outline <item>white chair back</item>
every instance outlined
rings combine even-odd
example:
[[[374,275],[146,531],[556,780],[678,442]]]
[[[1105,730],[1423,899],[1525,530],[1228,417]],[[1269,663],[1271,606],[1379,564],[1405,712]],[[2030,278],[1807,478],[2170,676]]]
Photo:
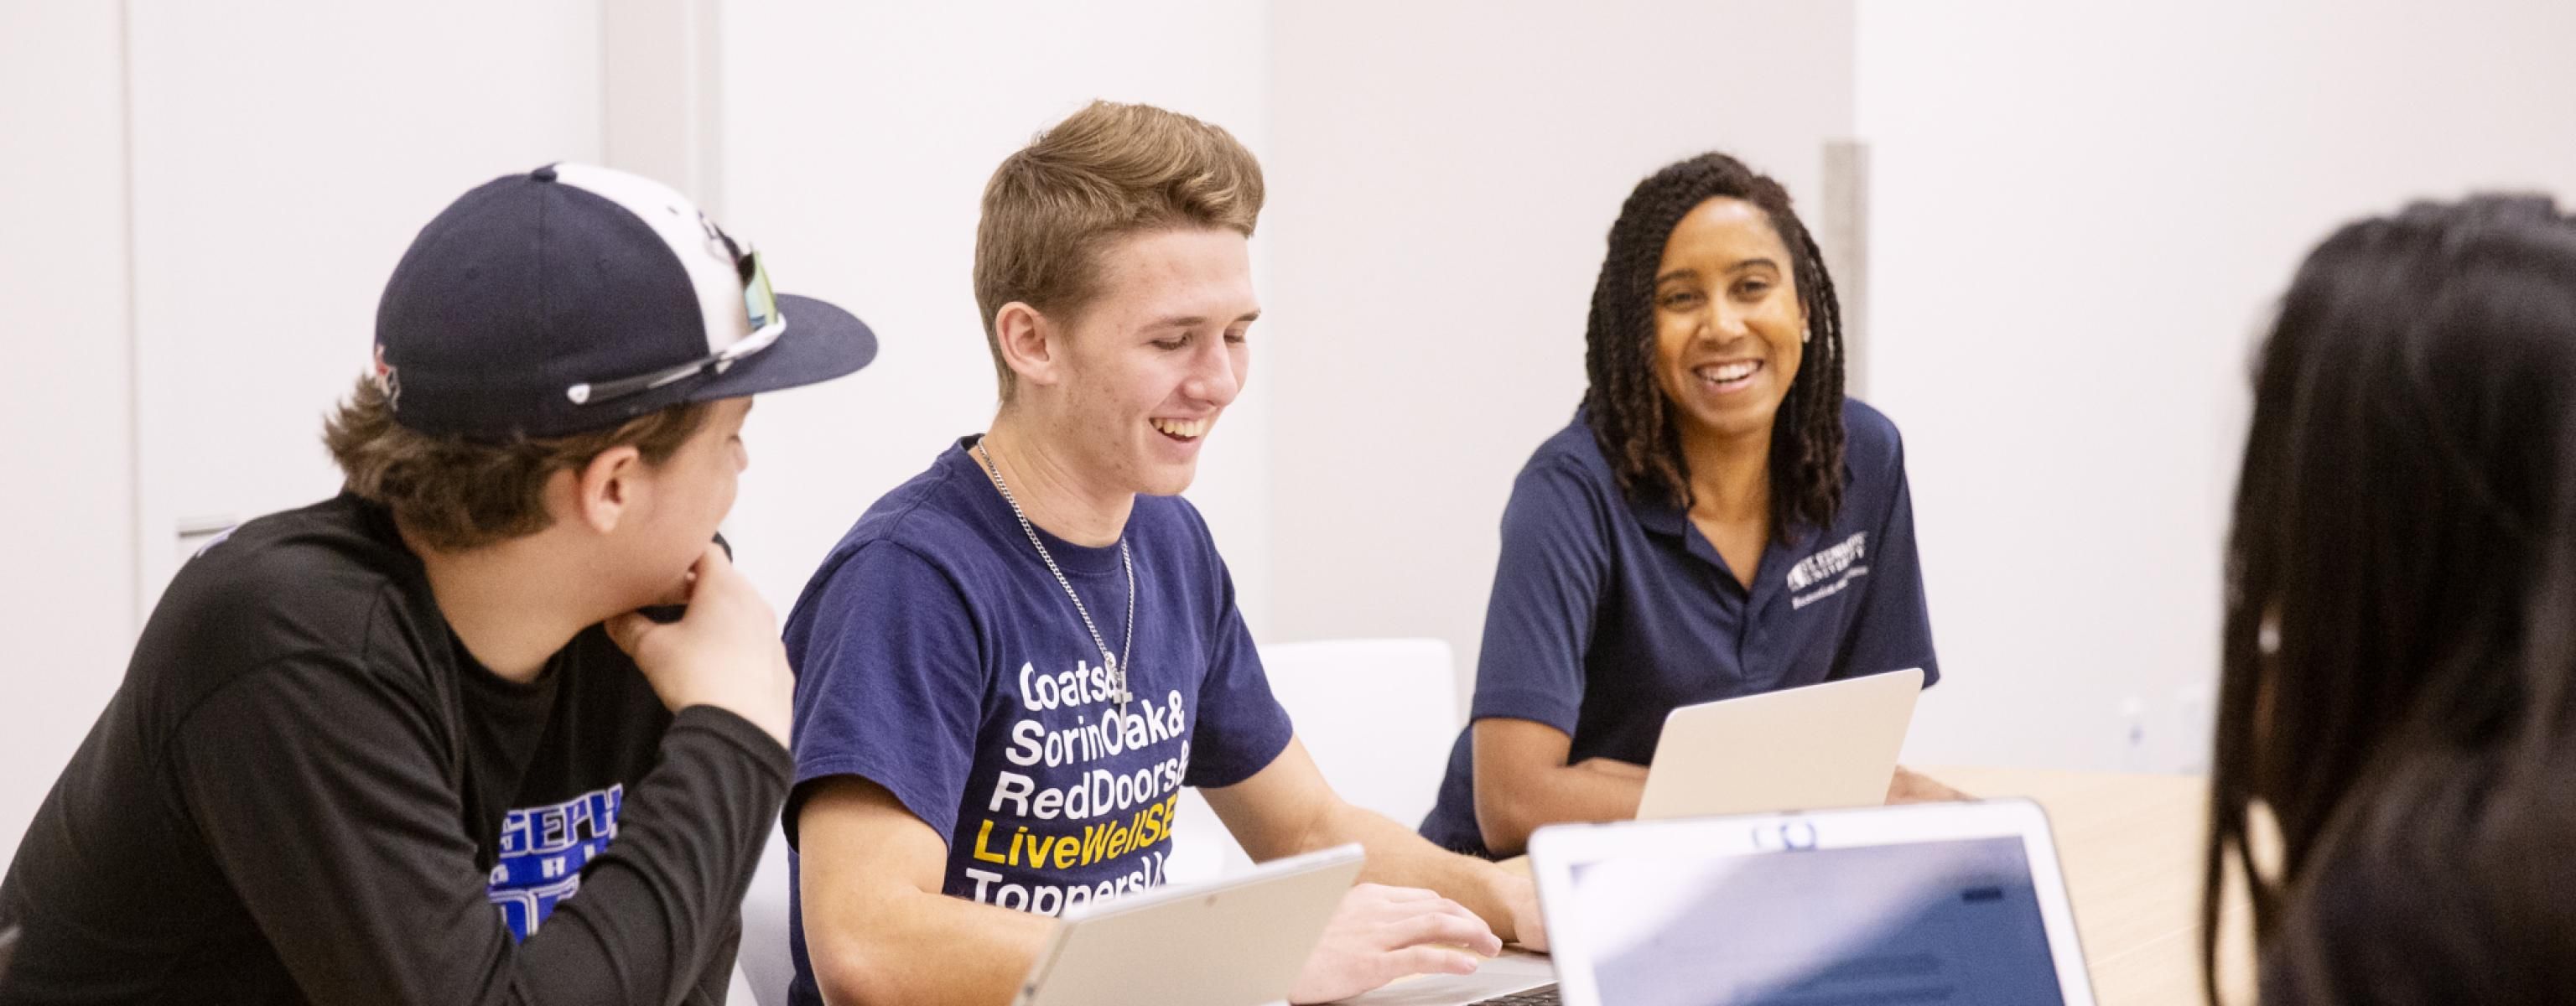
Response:
[[[793,976],[789,923],[791,883],[788,844],[781,827],[774,824],[742,908],[742,933],[737,956],[733,1006],[787,1006],[789,985]],[[747,984],[751,998],[746,1000],[738,995]]]
[[[1326,780],[1345,800],[1413,827],[1428,813],[1436,797],[1451,746],[1462,723],[1450,646],[1437,639],[1357,639],[1264,645],[1259,649],[1271,689],[1290,715],[1300,736]],[[1184,882],[1229,876],[1252,864],[1194,789],[1184,795],[1166,871],[1170,881]]]

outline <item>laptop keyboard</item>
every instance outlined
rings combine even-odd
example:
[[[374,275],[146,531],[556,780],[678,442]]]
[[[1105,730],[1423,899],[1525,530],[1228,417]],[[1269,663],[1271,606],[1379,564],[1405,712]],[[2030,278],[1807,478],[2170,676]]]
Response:
[[[1540,988],[1477,1001],[1470,1006],[1560,1006],[1561,1002],[1556,985],[1549,985]]]

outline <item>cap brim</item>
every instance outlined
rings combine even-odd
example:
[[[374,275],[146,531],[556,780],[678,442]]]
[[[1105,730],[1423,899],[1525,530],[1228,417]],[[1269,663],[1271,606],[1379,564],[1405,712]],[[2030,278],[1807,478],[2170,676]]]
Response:
[[[691,389],[686,398],[691,401],[709,401],[787,389],[834,379],[858,370],[873,360],[878,347],[872,330],[849,312],[823,301],[807,297],[782,294],[778,296],[779,311],[787,326],[773,345],[740,359],[714,378]]]

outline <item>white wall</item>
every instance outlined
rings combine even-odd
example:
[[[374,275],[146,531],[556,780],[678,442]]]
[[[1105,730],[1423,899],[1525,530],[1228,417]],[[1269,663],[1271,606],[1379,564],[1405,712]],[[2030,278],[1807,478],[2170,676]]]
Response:
[[[992,384],[968,280],[977,195],[998,158],[1091,96],[1154,101],[1224,124],[1264,157],[1272,189],[1254,259],[1269,315],[1256,330],[1252,387],[1226,420],[1197,487],[1264,641],[1355,635],[1439,635],[1471,670],[1509,478],[1581,393],[1581,322],[1603,235],[1629,185],[1667,160],[1713,146],[1741,152],[1813,205],[1820,141],[1858,131],[1873,143],[1871,396],[1905,428],[1947,685],[1927,696],[1912,755],[1925,760],[2177,768],[2193,761],[2216,628],[2217,546],[2242,423],[2246,340],[2302,250],[2338,219],[2476,185],[2539,185],[2576,199],[2575,6],[2486,0],[2432,14],[2393,2],[2102,6],[1993,0],[1555,4],[1418,3],[871,5],[724,0],[361,7],[302,0],[226,5],[59,2],[0,4],[0,251],[17,393],[0,397],[0,469],[20,474],[0,511],[17,530],[0,619],[10,643],[0,721],[0,852],[5,854],[121,673],[140,610],[175,562],[180,517],[252,514],[325,494],[335,482],[315,445],[318,419],[362,364],[377,290],[412,231],[468,184],[554,158],[676,157],[728,223],[770,252],[783,286],[840,300],[880,329],[882,362],[849,382],[771,397],[753,420],[753,468],[732,526],[753,576],[781,608],[863,505],[990,416]],[[654,45],[700,45],[673,23],[716,25],[675,81],[603,55],[622,35],[613,13]],[[644,121],[645,153],[612,150],[622,67],[682,118]],[[2135,697],[2145,743],[2130,747],[2121,701]],[[711,132],[712,155],[670,143]]]
[[[501,174],[557,160],[597,160],[600,155],[600,17],[596,3],[486,0],[425,6],[372,6],[305,0],[226,5],[134,0],[132,29],[135,333],[139,364],[142,582],[146,608],[194,543],[178,540],[181,525],[212,526],[314,501],[336,492],[341,480],[319,443],[322,418],[369,364],[376,304],[386,278],[420,227],[467,188]]]
[[[2497,186],[2546,188],[2576,200],[2576,4],[2485,2],[2439,6],[2389,2],[2069,4],[2039,0],[1861,0],[1857,119],[1873,153],[1873,392],[1905,433],[1944,685],[1925,697],[1909,758],[2094,768],[2178,769],[2205,763],[2207,700],[2217,649],[2220,549],[2243,431],[2251,340],[2302,254],[2335,223],[2417,198]],[[2123,702],[2139,701],[2134,748]]]
[[[13,494],[4,512],[22,529],[24,570],[0,598],[0,624],[19,643],[0,716],[0,855],[5,855],[120,676],[138,621],[187,550],[176,530],[310,502],[338,485],[318,442],[319,420],[363,367],[381,283],[417,229],[467,186],[555,159],[606,160],[671,176],[763,246],[786,288],[837,299],[877,325],[886,343],[878,370],[837,386],[775,397],[756,415],[753,470],[732,527],[758,584],[784,610],[817,559],[870,499],[922,467],[941,443],[988,420],[993,387],[967,278],[978,194],[992,167],[1031,133],[1095,96],[1155,102],[1210,118],[1261,151],[1267,129],[1264,6],[1137,2],[1075,11],[1038,3],[959,10],[672,0],[604,7],[588,0],[379,8],[296,0],[225,6],[132,0],[131,63],[118,4],[51,3],[0,7],[0,135],[44,138],[0,161],[10,315],[22,325],[8,343],[34,381],[3,404],[5,461],[51,491]],[[1257,376],[1192,491],[1233,559],[1248,616],[1267,611],[1267,392]],[[133,185],[127,192],[129,88]]]
[[[871,501],[922,469],[957,436],[986,427],[996,405],[995,383],[971,287],[972,250],[982,188],[998,163],[1041,129],[1097,97],[1159,104],[1222,125],[1260,156],[1270,152],[1263,4],[1126,0],[1078,5],[1031,2],[971,5],[733,2],[722,8],[723,194],[727,227],[759,243],[782,290],[821,296],[858,313],[880,336],[878,361],[854,378],[763,398],[746,434],[753,461],[728,527],[750,575],[783,613],[823,555]],[[1256,328],[1252,385],[1220,421],[1189,497],[1205,512],[1233,570],[1247,617],[1259,632],[1268,610],[1269,416],[1265,322]],[[1254,243],[1257,285],[1272,297],[1278,284],[1263,281],[1267,227]]]
[[[618,0],[600,5],[601,164],[658,180],[695,199],[701,210],[722,219],[719,167],[721,133],[719,0]]]
[[[0,466],[9,487],[0,511],[9,530],[9,575],[0,578],[0,739],[0,859],[14,850],[27,822],[119,679],[134,625],[133,493],[127,263],[122,17],[117,5],[62,2],[13,7],[0,34],[0,132],[10,151],[0,162],[0,299],[12,385],[0,398]]]
[[[1852,6],[1849,2],[1783,3],[1644,0],[1570,8],[1550,3],[1305,1],[1274,7],[1271,253],[1276,279],[1263,345],[1276,370],[1274,552],[1277,639],[1437,635],[1457,650],[1462,680],[1472,677],[1498,548],[1498,522],[1514,476],[1540,442],[1570,420],[1584,388],[1584,322],[1609,227],[1632,186],[1665,163],[1709,149],[1725,149],[1779,178],[1802,203],[1818,197],[1823,143],[1852,129]]]
[[[0,592],[0,627],[11,641],[7,698],[0,707],[0,851],[13,851],[27,820],[119,680],[139,622],[189,547],[178,531],[310,502],[335,492],[339,480],[319,446],[320,419],[367,363],[377,292],[410,237],[449,199],[490,176],[556,159],[599,157],[601,31],[596,3],[486,0],[428,8],[364,8],[311,0],[217,7],[163,0],[12,4],[0,26],[0,134],[17,140],[0,170],[0,253],[12,279],[2,285],[22,387],[0,403],[0,464],[31,475],[7,503],[18,575]]]

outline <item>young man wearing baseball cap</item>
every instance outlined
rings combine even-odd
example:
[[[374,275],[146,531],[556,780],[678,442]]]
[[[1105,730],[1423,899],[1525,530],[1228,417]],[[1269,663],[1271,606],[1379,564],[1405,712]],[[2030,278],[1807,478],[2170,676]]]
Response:
[[[667,187],[622,172],[565,163],[481,185],[424,228],[393,273],[379,307],[374,369],[325,427],[347,487],[335,499],[241,524],[183,566],[147,622],[120,688],[48,796],[0,886],[0,931],[19,931],[0,997],[6,1002],[721,1002],[732,968],[740,902],[788,783],[791,678],[772,612],[712,542],[747,459],[738,434],[752,394],[843,376],[873,357],[873,334],[838,307],[771,293],[761,259]]]
[[[1242,389],[1256,315],[1247,244],[1264,196],[1259,164],[1226,132],[1196,119],[1148,106],[1093,103],[1004,161],[985,190],[974,277],[1003,401],[990,429],[944,449],[926,471],[876,502],[825,560],[790,614],[786,642],[797,667],[796,788],[785,816],[798,877],[793,1002],[989,1004],[1008,1001],[1066,907],[1160,884],[1173,829],[1214,825],[1172,820],[1182,786],[1200,787],[1224,825],[1256,859],[1361,842],[1369,864],[1295,984],[1300,1003],[1342,999],[1411,972],[1467,972],[1508,939],[1544,946],[1531,884],[1488,863],[1439,850],[1404,825],[1345,803],[1326,783],[1270,690],[1211,533],[1182,493],[1216,422]],[[1134,1001],[1156,1002],[1159,969],[1227,967],[1226,961],[1137,961]]]

